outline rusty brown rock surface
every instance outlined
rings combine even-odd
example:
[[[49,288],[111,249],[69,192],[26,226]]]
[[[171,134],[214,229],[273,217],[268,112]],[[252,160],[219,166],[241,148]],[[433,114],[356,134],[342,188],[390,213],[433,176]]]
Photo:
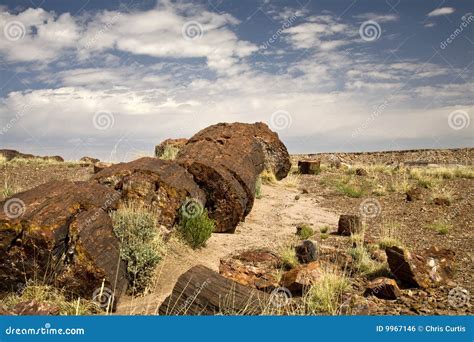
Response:
[[[167,161],[149,157],[144,157],[131,162],[117,164],[105,169],[93,176],[93,180],[103,185],[107,186],[120,192],[121,196],[120,203],[137,202],[150,207],[156,210],[158,222],[170,228],[176,222],[178,210],[188,197],[198,200],[203,206],[206,203],[205,194],[198,186],[189,172],[178,164],[172,161]]]
[[[338,234],[348,236],[352,234],[356,234],[360,232],[362,229],[362,224],[359,216],[355,215],[341,215],[338,222]]]
[[[163,141],[158,145],[155,146],[155,157],[159,158],[160,157],[162,156],[165,151],[166,147],[172,147],[178,149],[178,150],[182,148],[188,141],[188,139],[184,138],[180,138],[176,139],[167,139]]]
[[[315,283],[322,276],[323,272],[318,261],[314,261],[307,264],[303,264],[296,267],[284,273],[283,274],[280,282],[281,286],[286,288],[291,291],[292,294],[297,295],[301,294],[303,290],[309,288],[309,286]]]
[[[383,299],[389,299],[393,300],[397,298],[402,294],[395,280],[393,279],[383,277],[379,277],[369,282],[366,289],[365,294],[366,296],[371,295]]]
[[[286,148],[279,138],[277,133],[271,131],[267,125],[260,122],[252,124],[242,123],[221,123],[207,127],[196,134],[189,140],[190,143],[200,140],[219,140],[233,138],[244,138],[244,141],[257,141],[261,148],[264,156],[264,162],[265,166],[273,171],[278,180],[285,178],[290,170],[291,166],[290,157]],[[246,146],[239,143],[234,147],[237,149],[246,149]],[[260,164],[260,158],[256,161]]]
[[[112,222],[107,211],[116,207],[119,197],[119,193],[99,184],[84,182],[52,181],[10,198],[0,203],[3,209],[0,213],[0,289],[9,291],[29,279],[33,279],[64,288],[71,293],[84,297],[91,298],[94,291],[105,281],[105,286],[115,290],[115,297],[118,299],[125,289],[127,283],[124,263],[120,261],[120,244],[113,232]]]
[[[394,246],[386,249],[387,259],[392,274],[401,282],[408,286],[415,287],[428,288],[450,283],[454,272],[455,255],[454,251],[446,249],[440,249],[436,247],[432,247],[418,252],[409,252],[408,250]]]

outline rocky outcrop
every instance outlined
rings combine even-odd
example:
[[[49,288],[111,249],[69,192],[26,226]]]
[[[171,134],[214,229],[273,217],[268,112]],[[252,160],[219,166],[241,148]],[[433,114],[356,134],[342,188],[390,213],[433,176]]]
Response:
[[[205,194],[194,181],[192,175],[186,171],[186,169],[173,162],[149,157],[145,157],[134,161],[126,163],[119,163],[105,169],[96,174],[92,179],[100,184],[105,185],[120,192],[121,196],[120,203],[124,204],[129,202],[140,203],[155,210],[157,214],[158,223],[164,225],[170,229],[175,222],[178,211],[184,202],[189,198],[196,199],[203,207],[206,203]]]
[[[187,143],[188,139],[183,138],[179,138],[177,139],[167,139],[162,142],[158,145],[155,146],[155,157],[160,158],[164,153],[167,148],[173,148],[177,150],[179,150]]]
[[[120,244],[113,232],[112,222],[107,211],[116,207],[120,194],[113,190],[98,184],[82,182],[52,181],[25,192],[20,193],[0,203],[3,209],[0,213],[0,290],[14,290],[19,283],[24,283],[29,279],[34,279],[66,289],[70,293],[86,298],[91,298],[95,290],[103,284],[115,293],[115,298],[119,298],[126,286],[125,266],[120,260]]]
[[[6,161],[10,161],[16,158],[19,159],[41,159],[47,161],[64,162],[63,158],[59,156],[37,156],[30,154],[21,153],[21,152],[15,150],[5,149],[0,149],[0,157],[4,158]]]
[[[100,160],[96,158],[85,156],[79,160],[79,162],[81,165],[88,166],[93,165],[99,162],[100,162]]]

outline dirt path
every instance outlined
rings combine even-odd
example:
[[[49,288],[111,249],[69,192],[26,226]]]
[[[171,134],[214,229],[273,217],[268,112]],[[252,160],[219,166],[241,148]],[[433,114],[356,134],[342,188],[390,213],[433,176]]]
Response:
[[[120,302],[116,313],[121,315],[156,314],[159,306],[169,294],[179,276],[195,265],[202,264],[217,271],[220,259],[239,250],[255,247],[277,247],[294,234],[296,225],[303,222],[311,224],[316,228],[327,225],[336,226],[338,217],[336,214],[318,206],[318,199],[313,196],[303,195],[295,188],[289,188],[280,183],[272,186],[262,186],[262,198],[256,200],[252,211],[247,217],[245,222],[241,223],[234,234],[213,234],[207,244],[206,248],[195,251],[175,241],[171,243],[170,251],[165,259],[161,264],[155,287],[151,293],[140,298],[123,297]],[[299,200],[294,199],[296,195],[300,196]]]

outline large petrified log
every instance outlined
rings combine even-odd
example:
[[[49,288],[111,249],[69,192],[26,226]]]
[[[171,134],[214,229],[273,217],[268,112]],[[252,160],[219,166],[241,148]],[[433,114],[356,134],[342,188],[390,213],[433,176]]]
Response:
[[[219,140],[233,138],[247,138],[244,140],[256,140],[261,147],[264,155],[264,159],[265,167],[273,171],[278,180],[285,178],[290,170],[291,166],[290,158],[286,147],[279,138],[277,133],[271,131],[267,125],[259,122],[253,124],[241,123],[221,123],[207,127],[196,134],[187,143],[192,143],[199,140]],[[239,144],[233,147],[236,149],[242,149],[247,146]]]
[[[159,315],[204,315],[227,314],[236,314],[255,315],[262,314],[271,304],[271,296],[264,292],[241,285],[238,283],[226,278],[204,266],[199,265],[192,268],[179,277],[170,296],[167,297],[159,309]]]
[[[0,203],[3,210],[0,211],[0,290],[15,290],[18,285],[30,279],[66,288],[68,292],[86,298],[93,298],[94,292],[103,285],[113,292],[117,300],[126,288],[127,281],[124,263],[120,260],[120,244],[113,232],[112,222],[107,211],[116,207],[120,194],[113,190],[95,183],[60,181],[52,181],[25,192],[20,193]]]
[[[99,183],[110,187],[120,192],[122,196],[119,203],[136,202],[149,206],[157,211],[158,222],[170,228],[175,223],[178,210],[188,197],[199,201],[203,206],[205,203],[205,194],[194,181],[192,176],[186,169],[171,161],[167,161],[149,157],[145,157],[128,163],[120,163],[107,168],[94,175],[93,179]]]

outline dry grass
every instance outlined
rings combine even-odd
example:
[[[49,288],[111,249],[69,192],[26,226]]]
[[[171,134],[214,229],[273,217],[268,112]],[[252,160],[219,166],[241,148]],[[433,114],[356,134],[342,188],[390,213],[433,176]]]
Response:
[[[283,268],[290,269],[294,268],[295,267],[299,264],[299,261],[298,261],[293,243],[288,243],[281,247],[278,254],[279,254],[282,264]]]
[[[433,201],[436,199],[438,199],[446,201],[450,204],[453,202],[453,192],[450,190],[446,188],[436,188],[435,190],[434,188],[431,194],[431,201]]]
[[[67,300],[63,291],[51,286],[35,284],[27,284],[26,287],[17,293],[11,293],[2,301],[7,310],[11,310],[16,305],[22,302],[33,301],[50,306],[59,308],[59,315],[87,315],[98,314],[102,312],[98,304],[90,300],[79,298],[71,300]]]
[[[260,175],[260,177],[263,185],[264,184],[268,185],[271,184],[275,184],[277,181],[275,174],[271,170],[265,169]]]
[[[22,188],[19,186],[10,181],[10,180],[9,176],[5,177],[3,187],[0,193],[0,200],[3,200],[13,195],[22,191]]]
[[[437,232],[438,233],[442,235],[446,235],[452,229],[452,225],[448,222],[444,220],[438,220],[426,226],[427,228]]]
[[[299,186],[300,182],[300,175],[298,174],[288,174],[288,175],[283,181],[283,183],[285,187],[294,188]]]

